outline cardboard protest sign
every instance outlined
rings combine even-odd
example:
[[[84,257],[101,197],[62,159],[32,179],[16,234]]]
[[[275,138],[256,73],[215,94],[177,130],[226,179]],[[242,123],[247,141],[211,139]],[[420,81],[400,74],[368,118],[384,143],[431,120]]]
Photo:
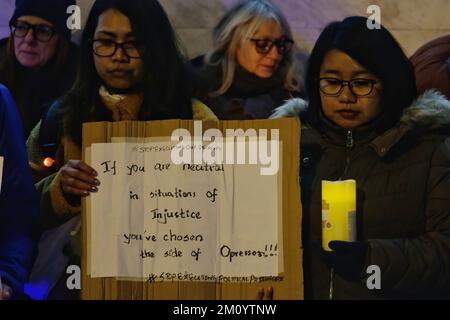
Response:
[[[82,297],[86,299],[253,299],[259,287],[274,286],[276,299],[299,299],[303,297],[300,234],[301,214],[299,184],[299,121],[292,119],[274,120],[210,122],[178,120],[143,122],[92,123],[84,125],[84,159],[98,172],[101,183],[100,190],[84,201],[83,220],[83,274]]]

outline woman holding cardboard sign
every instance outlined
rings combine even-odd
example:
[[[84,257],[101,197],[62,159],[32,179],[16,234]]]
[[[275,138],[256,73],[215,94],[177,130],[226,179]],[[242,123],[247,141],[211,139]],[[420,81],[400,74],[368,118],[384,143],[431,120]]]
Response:
[[[340,22],[333,22],[322,32],[311,54],[306,79],[306,87],[309,98],[309,106],[302,100],[292,100],[276,112],[276,116],[302,114],[302,196],[304,220],[303,226],[305,286],[305,297],[315,299],[360,299],[443,298],[449,296],[450,280],[450,147],[450,102],[438,92],[428,92],[417,98],[413,68],[396,41],[384,27],[372,30],[367,28],[367,19],[362,17],[350,17]],[[326,180],[333,182],[353,179],[355,207],[351,208],[351,190],[347,194],[347,209],[343,209],[343,191],[335,191]],[[330,230],[343,227],[346,231],[337,236],[330,237]],[[336,218],[336,204],[347,214],[345,218]],[[356,235],[350,228],[356,208]],[[322,237],[329,237],[323,244],[322,250]]]
[[[71,91],[63,99],[60,107],[65,115],[61,151],[63,161],[58,164],[58,172],[41,181],[37,186],[41,194],[41,207],[45,222],[51,225],[58,225],[70,219],[79,219],[80,208],[80,198],[98,190],[100,184],[93,169],[81,160],[82,122],[105,121],[178,119],[215,120],[215,115],[204,105],[197,101],[191,99],[190,83],[184,60],[178,50],[173,30],[168,18],[158,1],[136,0],[97,0],[90,13],[82,39],[78,79]],[[72,242],[72,254],[79,256],[79,239]]]

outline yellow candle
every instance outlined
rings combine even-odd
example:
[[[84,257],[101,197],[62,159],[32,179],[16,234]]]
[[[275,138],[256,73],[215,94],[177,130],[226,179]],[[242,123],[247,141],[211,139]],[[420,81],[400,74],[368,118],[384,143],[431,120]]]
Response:
[[[341,241],[356,241],[356,180],[334,181],[330,181],[322,180],[322,246],[324,250],[331,251],[328,245],[330,241],[338,240]]]

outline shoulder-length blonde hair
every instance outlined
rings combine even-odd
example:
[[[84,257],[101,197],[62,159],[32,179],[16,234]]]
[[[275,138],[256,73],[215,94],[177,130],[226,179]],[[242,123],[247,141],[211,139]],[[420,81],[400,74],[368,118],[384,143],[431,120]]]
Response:
[[[234,76],[237,64],[236,57],[238,47],[244,45],[257,32],[261,25],[267,22],[274,21],[279,24],[286,38],[293,39],[290,27],[286,19],[280,9],[270,2],[266,0],[246,0],[240,2],[228,11],[214,29],[213,35],[214,39],[214,48],[205,55],[205,63],[209,65],[217,65],[221,64],[223,77],[221,86],[214,92],[210,93],[211,96],[216,96],[224,94],[230,87],[233,81]],[[290,91],[300,91],[301,85],[301,76],[300,67],[295,55],[297,51],[294,45],[292,50],[284,57],[281,68],[285,79],[284,84],[286,89]]]

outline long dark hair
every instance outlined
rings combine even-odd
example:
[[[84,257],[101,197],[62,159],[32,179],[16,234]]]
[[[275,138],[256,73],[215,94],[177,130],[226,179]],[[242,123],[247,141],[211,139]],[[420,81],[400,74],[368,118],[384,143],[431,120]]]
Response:
[[[341,50],[356,60],[360,64],[379,77],[383,85],[380,102],[381,108],[381,117],[377,131],[383,131],[395,125],[399,120],[404,109],[408,107],[417,96],[414,71],[412,65],[398,43],[387,29],[382,26],[378,29],[371,30],[367,26],[367,18],[354,16],[345,19],[341,22],[334,22],[330,24],[323,30],[316,43],[309,59],[305,83],[309,103],[309,107],[306,115],[308,120],[312,125],[319,124],[320,119],[319,114],[322,109],[318,81],[321,66],[327,52],[333,49]]]
[[[144,92],[144,100],[139,112],[139,120],[166,119],[176,118],[187,119],[192,119],[191,88],[185,59],[178,48],[177,41],[174,31],[164,10],[158,2],[154,0],[96,0],[91,10],[84,30],[80,47],[80,56],[77,80],[73,87],[62,102],[62,107],[66,114],[64,124],[65,133],[81,146],[81,131],[83,122],[102,121],[112,121],[112,113],[101,104],[98,92],[102,82],[95,68],[91,41],[97,27],[99,16],[109,9],[116,9],[129,18],[135,39],[147,48],[142,58],[144,67],[144,76],[138,88]]]

